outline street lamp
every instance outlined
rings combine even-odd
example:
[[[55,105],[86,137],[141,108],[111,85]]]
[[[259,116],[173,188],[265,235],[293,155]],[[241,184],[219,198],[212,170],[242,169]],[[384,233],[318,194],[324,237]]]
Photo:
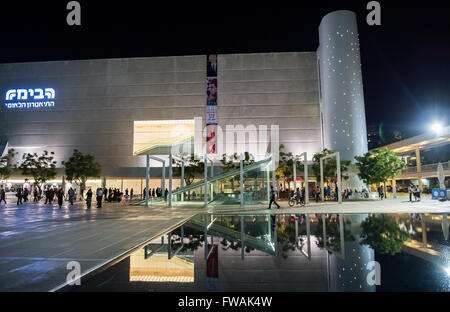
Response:
[[[435,122],[437,123],[435,123],[430,126],[431,130],[435,132],[438,135],[442,134],[443,130],[443,126],[439,123]]]

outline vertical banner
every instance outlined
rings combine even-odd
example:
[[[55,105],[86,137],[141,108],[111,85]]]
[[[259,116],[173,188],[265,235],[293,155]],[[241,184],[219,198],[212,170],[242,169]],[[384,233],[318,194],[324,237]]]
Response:
[[[218,280],[219,274],[218,269],[219,271],[218,264],[218,244],[213,242],[212,246],[208,244],[212,250],[207,260],[207,290],[210,291],[216,291],[218,287]]]
[[[218,96],[217,87],[217,54],[208,54],[207,57],[207,90],[206,113],[207,139],[207,154],[216,154],[217,152],[216,146],[217,124],[218,124],[217,117],[217,94]]]

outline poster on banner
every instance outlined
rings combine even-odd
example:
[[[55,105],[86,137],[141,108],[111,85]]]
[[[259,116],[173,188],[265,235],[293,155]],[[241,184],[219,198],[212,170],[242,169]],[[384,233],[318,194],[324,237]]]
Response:
[[[217,106],[207,106],[207,108],[206,121],[207,125],[217,125]]]
[[[207,125],[207,153],[210,154],[215,154],[217,153],[216,146],[216,137],[217,125]]]
[[[206,104],[206,114],[207,136],[207,154],[217,154],[216,145],[217,136],[216,138],[218,119],[217,115],[218,93],[218,88],[217,71],[218,73],[217,54],[208,54],[207,57],[207,66],[206,89],[206,93],[207,97]]]

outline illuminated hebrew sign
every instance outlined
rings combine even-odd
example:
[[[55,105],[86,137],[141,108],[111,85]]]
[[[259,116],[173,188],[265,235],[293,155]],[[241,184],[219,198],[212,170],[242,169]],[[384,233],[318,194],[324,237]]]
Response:
[[[55,104],[55,90],[52,88],[36,88],[32,89],[10,89],[6,91],[5,100],[5,107],[9,109],[25,109],[34,108],[53,107]]]

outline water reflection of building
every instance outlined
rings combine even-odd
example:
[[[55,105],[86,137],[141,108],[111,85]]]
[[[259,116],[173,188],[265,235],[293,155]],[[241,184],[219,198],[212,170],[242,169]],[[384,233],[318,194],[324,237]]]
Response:
[[[167,256],[167,252],[157,253],[146,259],[144,256],[144,249],[139,249],[139,250],[130,255],[130,282],[173,282],[190,283],[194,282],[194,263],[184,257],[175,256],[169,260]]]
[[[369,215],[345,215],[339,219],[341,232],[340,238],[341,242],[344,237],[344,230],[349,230],[354,239],[353,241],[350,240],[344,241],[343,249],[338,252],[330,253],[328,255],[330,278],[330,291],[358,291],[371,292],[376,291],[376,285],[369,285],[367,279],[369,272],[367,268],[368,263],[375,260],[374,250],[368,246],[360,244],[361,236],[361,230],[360,223]]]

